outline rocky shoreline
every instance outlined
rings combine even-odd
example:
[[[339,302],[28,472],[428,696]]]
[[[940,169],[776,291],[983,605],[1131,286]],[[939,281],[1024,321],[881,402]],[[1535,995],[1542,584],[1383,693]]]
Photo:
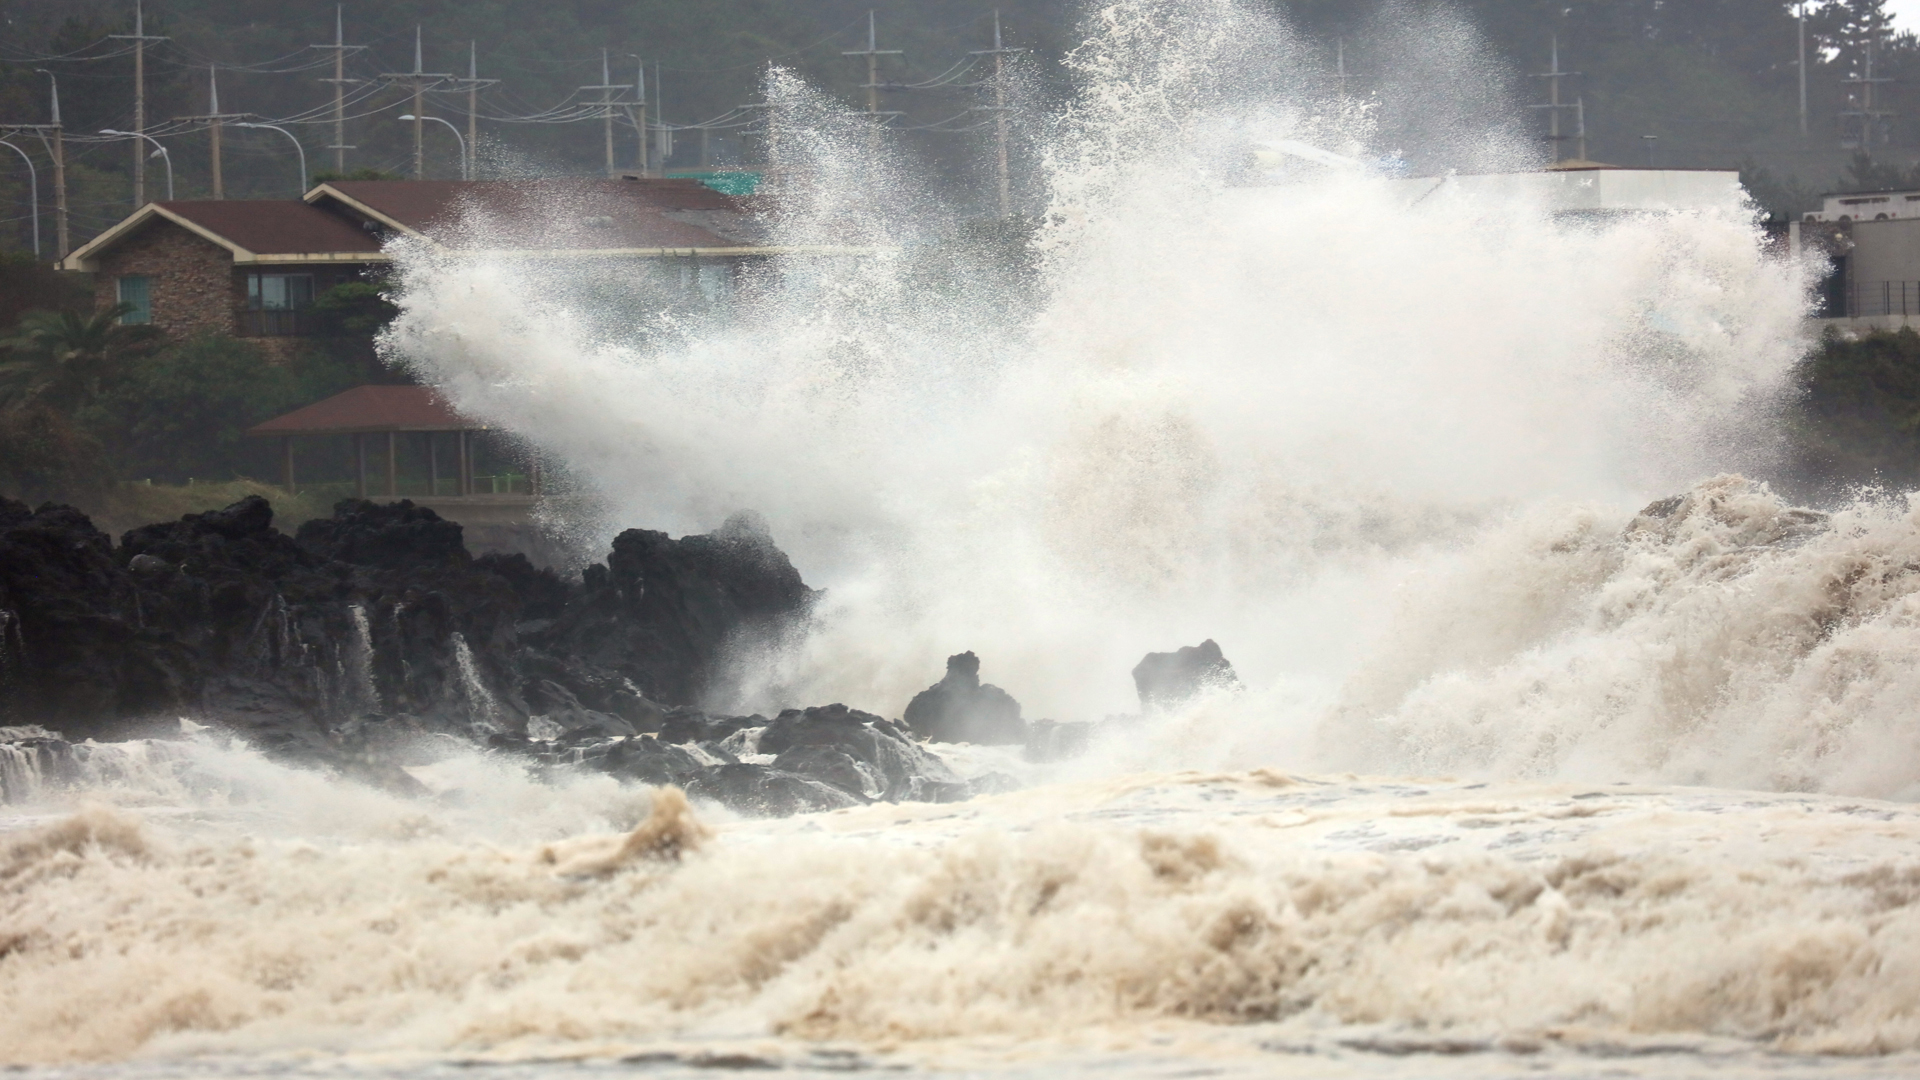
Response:
[[[0,799],[28,781],[56,781],[80,766],[74,743],[174,734],[182,717],[229,731],[264,752],[406,791],[419,787],[403,769],[425,740],[452,738],[525,760],[532,769],[591,769],[637,783],[670,784],[750,814],[787,814],[881,801],[953,801],[1012,784],[1003,774],[962,778],[933,745],[956,742],[1019,746],[1030,760],[1057,760],[1085,748],[1090,725],[1024,720],[1012,695],[980,681],[973,653],[951,657],[946,677],[909,703],[903,723],[835,703],[763,716],[713,716],[699,709],[736,650],[774,647],[804,631],[815,597],[757,517],[739,514],[713,533],[679,538],[636,528],[617,535],[606,558],[572,582],[516,556],[470,556],[458,525],[414,504],[349,500],[290,535],[273,528],[270,504],[253,496],[223,509],[128,531],[117,544],[76,509],[0,501],[0,733]],[[1231,681],[1232,669],[1210,641],[1197,648],[1149,656],[1134,673],[1143,704]]]

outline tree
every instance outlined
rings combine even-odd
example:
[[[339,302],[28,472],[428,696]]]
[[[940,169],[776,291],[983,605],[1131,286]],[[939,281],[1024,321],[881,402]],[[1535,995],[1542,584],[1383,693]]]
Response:
[[[358,337],[374,337],[399,314],[399,309],[385,297],[381,283],[355,280],[340,283],[320,294],[313,303],[313,312],[331,332]]]
[[[206,334],[173,344],[126,370],[74,414],[77,421],[106,447],[119,476],[178,482],[190,478],[222,479],[273,474],[273,445],[245,435],[250,426],[357,384],[356,371],[317,352],[303,353],[288,364],[270,364],[257,342]]]
[[[18,406],[37,403],[68,411],[99,393],[104,382],[117,376],[130,361],[149,354],[164,340],[161,330],[148,324],[121,324],[120,319],[134,308],[120,303],[87,316],[73,311],[38,311],[22,316],[15,336],[0,342],[7,358],[0,366],[0,400]]]

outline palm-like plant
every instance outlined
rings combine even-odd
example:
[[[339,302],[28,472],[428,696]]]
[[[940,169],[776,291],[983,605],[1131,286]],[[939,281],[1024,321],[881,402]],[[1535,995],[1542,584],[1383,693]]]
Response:
[[[119,320],[134,308],[124,302],[86,316],[73,312],[34,311],[22,317],[14,336],[0,341],[0,402],[16,406],[36,403],[69,410],[99,392],[101,385],[129,361],[150,353],[164,337],[159,328],[143,324],[123,325]]]

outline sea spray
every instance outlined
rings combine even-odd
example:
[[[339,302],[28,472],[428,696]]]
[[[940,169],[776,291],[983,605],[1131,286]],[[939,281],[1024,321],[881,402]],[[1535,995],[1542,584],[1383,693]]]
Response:
[[[1325,703],[1366,658],[1399,589],[1524,506],[1585,504],[1623,521],[1636,507],[1731,466],[1763,467],[1768,449],[1755,428],[1800,349],[1801,271],[1766,255],[1761,234],[1738,199],[1684,213],[1562,220],[1540,201],[1447,191],[1426,199],[1384,170],[1303,171],[1271,184],[1247,177],[1237,148],[1286,137],[1320,142],[1367,161],[1393,155],[1431,167],[1535,164],[1513,146],[1509,114],[1433,116],[1437,142],[1382,144],[1379,123],[1400,104],[1357,110],[1311,87],[1311,62],[1285,26],[1231,3],[1100,6],[1071,62],[1080,85],[1046,155],[1049,207],[1033,242],[1038,281],[980,271],[921,288],[930,268],[965,259],[939,243],[951,217],[882,137],[784,72],[767,82],[784,169],[768,242],[853,244],[866,256],[786,259],[758,272],[722,318],[667,334],[620,331],[570,299],[583,269],[402,251],[388,355],[442,388],[464,412],[536,442],[603,493],[613,520],[690,533],[744,506],[764,513],[808,580],[827,589],[807,642],[731,679],[740,711],[840,700],[895,714],[953,652],[975,650],[1035,716],[1091,720],[1133,708],[1126,673],[1142,654],[1213,637],[1267,702]],[[1469,33],[1449,16],[1434,25],[1435,63],[1465,82],[1498,83]],[[1317,706],[1276,708],[1257,723],[1302,732],[1324,719]],[[1396,48],[1422,36],[1425,15],[1403,14]]]

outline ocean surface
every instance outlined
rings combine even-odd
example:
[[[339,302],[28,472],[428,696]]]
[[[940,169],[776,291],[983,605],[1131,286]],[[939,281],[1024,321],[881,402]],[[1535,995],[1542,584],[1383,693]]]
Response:
[[[1895,1076],[1920,1066],[1920,809],[1848,797],[1663,786],[1189,771],[1058,782],[960,804],[883,805],[760,821],[592,779],[545,790],[492,761],[460,755],[417,771],[442,793],[429,805],[282,769],[238,747],[147,744],[140,762],[84,796],[8,807],[0,821],[0,1047],[32,1077],[711,1075],[715,1069],[1049,1076]]]

